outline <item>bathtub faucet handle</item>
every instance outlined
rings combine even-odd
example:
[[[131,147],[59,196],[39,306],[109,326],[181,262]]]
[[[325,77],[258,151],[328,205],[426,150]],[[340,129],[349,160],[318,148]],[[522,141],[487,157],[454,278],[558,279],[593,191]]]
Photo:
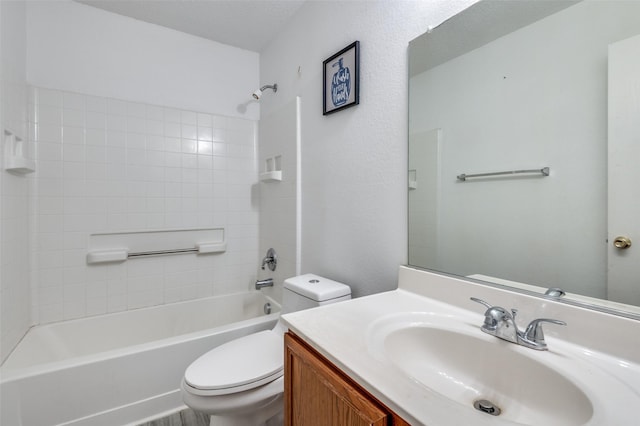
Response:
[[[265,256],[262,261],[261,269],[265,271],[265,265],[267,265],[270,271],[275,271],[277,264],[277,255],[274,249],[273,248],[269,248]]]

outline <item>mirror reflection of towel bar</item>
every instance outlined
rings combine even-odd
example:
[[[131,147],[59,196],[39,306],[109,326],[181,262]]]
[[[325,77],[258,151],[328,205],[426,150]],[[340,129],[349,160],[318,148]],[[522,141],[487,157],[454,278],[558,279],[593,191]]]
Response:
[[[538,173],[544,176],[549,176],[550,172],[550,167],[545,167],[540,169],[517,170],[500,172],[496,172],[476,174],[461,174],[457,176],[458,180],[464,181],[469,178],[481,177],[498,176],[504,175],[527,174]]]

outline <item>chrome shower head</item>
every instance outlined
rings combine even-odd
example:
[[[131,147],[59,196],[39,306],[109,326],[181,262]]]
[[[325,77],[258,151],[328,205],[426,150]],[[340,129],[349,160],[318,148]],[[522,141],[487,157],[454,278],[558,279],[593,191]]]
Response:
[[[271,89],[275,92],[277,92],[278,85],[274,83],[273,85],[265,85],[255,91],[254,91],[252,95],[254,99],[259,100],[261,97],[265,89]]]

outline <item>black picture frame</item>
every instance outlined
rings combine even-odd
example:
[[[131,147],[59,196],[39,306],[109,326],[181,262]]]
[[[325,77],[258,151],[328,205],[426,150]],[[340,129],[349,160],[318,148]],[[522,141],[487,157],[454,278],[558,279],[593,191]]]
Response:
[[[327,115],[359,104],[359,67],[360,45],[359,41],[355,41],[335,54],[323,61],[323,115]]]

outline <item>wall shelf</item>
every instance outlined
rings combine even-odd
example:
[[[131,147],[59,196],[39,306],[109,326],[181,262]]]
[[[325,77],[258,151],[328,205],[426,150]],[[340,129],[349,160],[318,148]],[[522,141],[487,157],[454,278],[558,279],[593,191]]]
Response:
[[[26,145],[22,138],[15,135],[12,131],[5,129],[4,132],[4,166],[5,170],[17,174],[27,174],[35,171],[36,165],[34,160],[27,158],[26,153]]]
[[[265,182],[277,182],[282,181],[282,158],[281,154],[276,156],[265,158],[264,167],[265,171],[260,173],[260,181]]]
[[[282,181],[282,170],[278,170],[274,171],[264,172],[260,173],[260,181],[267,182],[271,182]]]

